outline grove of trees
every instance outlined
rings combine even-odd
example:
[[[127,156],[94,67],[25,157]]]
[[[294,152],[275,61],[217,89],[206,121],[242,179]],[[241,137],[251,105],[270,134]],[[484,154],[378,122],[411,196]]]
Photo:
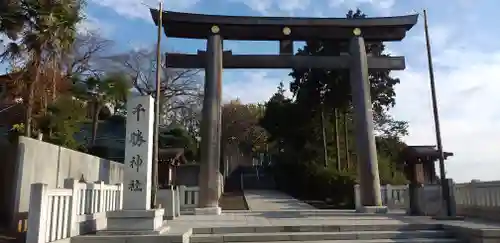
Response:
[[[357,178],[355,144],[353,129],[353,112],[351,100],[348,71],[315,69],[294,69],[290,74],[291,79],[290,89],[294,95],[293,99],[284,96],[285,88],[282,82],[273,97],[266,103],[265,114],[260,121],[260,125],[267,131],[269,138],[269,150],[273,157],[273,169],[278,185],[284,190],[298,197],[314,200],[326,200],[338,206],[352,206],[353,188]],[[371,92],[375,124],[381,182],[394,184],[405,183],[406,179],[398,163],[398,155],[404,144],[401,139],[407,134],[407,123],[393,119],[388,110],[395,105],[395,95],[394,86],[399,83],[398,79],[392,78],[389,71],[370,71]],[[297,55],[325,55],[334,56],[347,51],[347,44],[328,41],[308,41],[305,46],[298,51]],[[376,55],[386,55],[383,43],[371,43],[367,45],[367,52]],[[360,11],[348,11],[346,18],[363,18],[366,16]]]

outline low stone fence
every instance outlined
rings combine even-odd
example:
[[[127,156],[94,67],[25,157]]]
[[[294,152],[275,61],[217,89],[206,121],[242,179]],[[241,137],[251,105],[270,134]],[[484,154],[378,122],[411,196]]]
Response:
[[[491,181],[487,182],[472,182],[468,183],[450,184],[453,191],[457,214],[463,216],[480,218],[500,221],[500,181]],[[418,203],[419,211],[424,215],[434,216],[444,214],[444,204],[442,199],[441,186],[437,184],[422,185],[417,190],[419,196],[415,202]],[[409,194],[407,185],[400,186],[384,185],[381,190],[383,204],[390,209],[409,209]],[[361,207],[359,184],[354,187],[355,193],[355,200],[356,208]]]
[[[459,215],[482,218],[492,220],[500,220],[500,181],[491,181],[487,182],[479,182],[461,183],[455,185],[455,198],[457,206],[457,212]]]
[[[382,204],[390,209],[406,209],[409,207],[408,192],[408,185],[381,185]],[[357,210],[362,207],[361,200],[361,194],[359,185],[355,185],[354,189],[355,201],[355,206]]]
[[[123,202],[123,188],[122,184],[112,185],[107,185],[102,182],[94,183],[81,183],[73,179],[68,179],[64,181],[64,189],[49,189],[48,184],[38,183],[32,184],[31,189],[29,206],[28,227],[26,242],[33,243],[41,243],[52,242],[91,232],[101,230],[107,228],[107,223],[106,212],[121,210]]]
[[[199,201],[199,187],[190,187],[181,185],[183,186],[178,186],[171,189],[160,189],[158,193],[158,204],[161,204],[162,207],[166,209],[165,216],[170,219],[179,216],[182,212],[191,211],[198,207]]]
[[[196,208],[198,206],[199,200],[199,192],[200,188],[198,187],[193,187],[181,186],[179,187],[180,195],[180,205],[181,211],[184,211]]]

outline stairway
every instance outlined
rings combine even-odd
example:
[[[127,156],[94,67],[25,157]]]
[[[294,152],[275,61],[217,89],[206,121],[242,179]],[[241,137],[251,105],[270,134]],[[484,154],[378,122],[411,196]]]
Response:
[[[441,225],[435,224],[390,224],[386,225],[311,225],[289,226],[228,227],[208,228],[195,228],[191,237],[190,243],[223,243],[228,242],[251,243],[261,243],[265,242],[282,243],[297,243],[301,242],[320,243],[457,243],[462,242],[455,238],[453,234],[444,230]]]

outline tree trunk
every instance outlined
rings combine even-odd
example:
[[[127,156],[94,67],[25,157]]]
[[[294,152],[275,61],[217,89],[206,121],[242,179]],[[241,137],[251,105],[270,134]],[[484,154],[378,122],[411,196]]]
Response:
[[[38,67],[36,67],[35,70],[36,73],[34,81],[27,82],[27,96],[26,100],[25,119],[25,128],[24,135],[27,137],[31,137],[32,123],[32,115],[34,103],[35,95],[35,87],[38,82],[40,76],[40,72]]]
[[[350,165],[349,146],[348,127],[348,111],[344,111],[343,117],[344,129],[344,135],[345,151],[346,163],[347,169],[350,169],[351,166]]]
[[[55,60],[53,61],[52,70],[53,68],[52,77],[52,86],[51,90],[52,98],[52,102],[54,102],[56,98],[56,91],[57,87],[56,80],[56,68],[57,64]]]
[[[93,107],[92,122],[92,128],[91,141],[90,145],[93,146],[95,145],[95,142],[97,134],[99,118],[99,114],[102,107],[97,101],[94,101]]]
[[[336,107],[334,110],[334,131],[336,146],[336,150],[337,166],[337,170],[340,171],[342,170],[342,167],[340,153],[340,144],[339,137],[340,139],[339,132],[339,115],[338,110]]]
[[[321,108],[321,126],[322,132],[323,148],[324,158],[323,156],[324,162],[324,166],[325,168],[328,167],[328,157],[327,144],[326,133],[325,122],[324,111],[324,107],[322,103]]]

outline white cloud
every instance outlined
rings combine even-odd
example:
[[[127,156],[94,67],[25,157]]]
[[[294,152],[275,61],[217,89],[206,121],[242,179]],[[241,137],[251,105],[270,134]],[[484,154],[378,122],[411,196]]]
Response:
[[[277,90],[279,83],[284,79],[270,77],[266,71],[259,71],[256,70],[252,71],[231,71],[239,78],[231,79],[231,82],[227,82],[223,83],[223,100],[226,102],[238,98],[244,103],[263,103],[269,100],[269,99]],[[288,90],[285,95],[291,98],[291,94]],[[285,88],[287,88],[288,82],[284,82]]]
[[[82,22],[78,23],[77,28],[78,33],[81,34],[85,34],[90,32],[97,33],[102,36],[104,37],[108,37],[112,35],[115,27],[112,25],[99,20],[91,16],[86,16],[86,17]]]
[[[262,14],[267,15],[268,15],[270,10],[273,6],[273,0],[231,0],[234,2],[239,2],[244,4],[251,9]]]
[[[456,37],[457,33],[455,28],[451,25],[443,24],[445,23],[439,23],[441,24],[432,25],[428,27],[432,47],[436,49],[441,49],[447,46],[450,40],[452,40]],[[420,28],[424,25],[418,25],[413,27],[422,34],[416,35],[411,36],[408,41],[415,41],[423,46],[424,46],[426,41],[423,28]],[[423,18],[421,21],[423,22]]]
[[[311,4],[311,0],[230,0],[234,2],[239,2],[244,4],[251,9],[263,15],[284,15],[282,14],[294,15],[298,11],[303,11],[308,9]]]
[[[142,19],[147,21],[151,21],[151,16],[148,8],[158,8],[159,0],[90,0],[95,4],[112,9],[122,16],[134,19]],[[185,10],[191,8],[200,1],[198,0],[169,0],[164,2],[165,9],[177,11]]]
[[[500,135],[500,96],[496,93],[500,88],[500,84],[497,80],[500,75],[500,49],[487,53],[477,50],[464,50],[457,47],[450,47],[437,52],[435,56],[435,75],[444,151],[455,152],[455,156],[447,161],[447,169],[450,177],[460,182],[469,181],[473,179],[490,180],[498,180],[498,171],[500,171],[500,159],[498,155],[498,146]],[[432,109],[428,74],[426,70],[415,70],[410,67],[396,74],[402,81],[396,88],[397,98],[397,105],[392,112],[398,119],[410,121],[410,136],[405,140],[412,145],[433,145],[436,141]]]

